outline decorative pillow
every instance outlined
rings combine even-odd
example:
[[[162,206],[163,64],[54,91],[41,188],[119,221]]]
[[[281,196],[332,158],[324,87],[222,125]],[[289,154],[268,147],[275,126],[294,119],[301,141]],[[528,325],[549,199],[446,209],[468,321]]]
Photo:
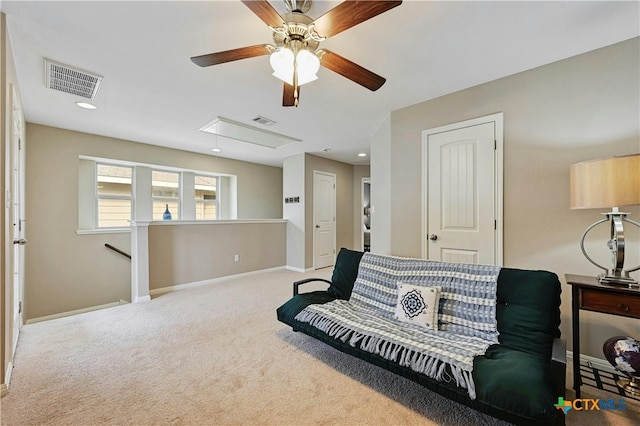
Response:
[[[441,289],[441,287],[419,286],[398,282],[398,300],[396,305],[395,316],[398,320],[408,323],[428,328],[434,330],[438,330],[438,312]]]

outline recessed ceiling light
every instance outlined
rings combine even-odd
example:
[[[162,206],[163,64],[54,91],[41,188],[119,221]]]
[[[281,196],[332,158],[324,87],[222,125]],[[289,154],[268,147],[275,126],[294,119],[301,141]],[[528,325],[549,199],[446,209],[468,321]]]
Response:
[[[93,110],[97,108],[96,106],[85,102],[76,102],[76,105],[81,108]]]
[[[365,153],[359,153],[358,156],[361,157],[365,157],[368,155]]]
[[[325,148],[324,147],[323,152],[329,152],[332,150],[329,148]]]
[[[212,151],[217,153],[221,152],[221,149],[217,148],[213,148]]]

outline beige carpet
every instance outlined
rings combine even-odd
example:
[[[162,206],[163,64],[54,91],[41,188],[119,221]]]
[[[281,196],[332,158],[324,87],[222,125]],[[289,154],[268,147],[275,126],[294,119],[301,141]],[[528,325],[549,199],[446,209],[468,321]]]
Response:
[[[312,425],[493,425],[501,422],[443,398],[409,381],[345,354],[300,333],[295,333],[276,320],[275,309],[291,296],[291,282],[311,275],[328,277],[332,271],[324,269],[321,273],[303,274],[288,271],[270,272],[203,287],[161,295],[147,303],[127,305],[25,326],[19,343],[9,394],[1,400],[1,425]],[[568,425],[630,425],[640,423],[640,404],[630,404],[625,412],[569,412]],[[603,397],[589,390],[588,397]]]

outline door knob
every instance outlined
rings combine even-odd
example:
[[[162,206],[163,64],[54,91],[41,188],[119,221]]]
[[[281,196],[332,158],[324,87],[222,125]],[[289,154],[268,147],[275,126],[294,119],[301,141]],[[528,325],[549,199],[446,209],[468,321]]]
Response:
[[[438,237],[436,234],[431,234],[429,237],[430,240],[435,241],[439,238]]]
[[[18,240],[13,240],[13,244],[23,245],[27,244],[27,240],[25,239],[16,239]]]

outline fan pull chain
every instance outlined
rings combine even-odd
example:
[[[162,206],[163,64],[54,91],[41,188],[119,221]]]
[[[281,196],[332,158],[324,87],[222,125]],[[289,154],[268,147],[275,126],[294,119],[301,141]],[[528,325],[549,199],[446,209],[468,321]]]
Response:
[[[294,97],[294,107],[298,107],[299,100],[298,83],[298,78],[297,59],[297,51],[294,57],[294,73],[293,77]]]

